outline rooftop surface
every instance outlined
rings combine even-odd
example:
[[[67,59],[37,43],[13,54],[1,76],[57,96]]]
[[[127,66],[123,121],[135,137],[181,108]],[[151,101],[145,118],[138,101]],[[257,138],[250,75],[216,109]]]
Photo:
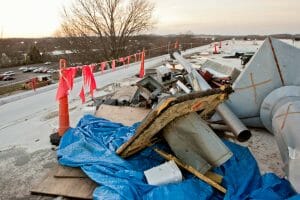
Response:
[[[49,135],[57,131],[58,123],[58,104],[55,100],[57,85],[55,84],[43,88],[39,88],[36,92],[30,91],[6,97],[0,99],[0,168],[0,197],[5,199],[12,198],[23,198],[29,197],[33,199],[41,199],[36,196],[30,196],[29,189],[35,178],[40,178],[47,173],[52,166],[56,163],[56,153],[49,141]],[[262,173],[269,172],[273,172],[280,176],[284,176],[282,169],[281,171],[282,164],[278,148],[274,136],[265,130],[257,129],[252,129],[253,137],[247,142],[241,144],[249,147],[257,160]],[[224,59],[223,56],[232,55],[237,51],[248,52],[257,51],[263,41],[224,41],[221,54],[212,55],[213,45],[208,45],[188,50],[183,53],[191,55],[197,54],[196,58],[202,63],[201,59],[210,59],[225,65],[242,69],[242,67],[239,59]],[[112,83],[121,82],[123,86],[130,83],[135,79],[130,79],[139,71],[139,63],[125,67],[121,67],[114,72],[107,72],[103,74],[96,73],[97,88],[101,88]],[[82,78],[76,79],[74,88],[69,97],[70,121],[73,128],[80,119],[84,114],[86,105],[82,105],[78,95],[82,82]],[[164,62],[169,59],[169,54],[146,60],[145,68],[150,68],[159,66]],[[105,95],[104,91],[98,90],[95,96]],[[295,46],[300,47],[300,43],[298,41]],[[285,42],[293,44],[291,40]]]

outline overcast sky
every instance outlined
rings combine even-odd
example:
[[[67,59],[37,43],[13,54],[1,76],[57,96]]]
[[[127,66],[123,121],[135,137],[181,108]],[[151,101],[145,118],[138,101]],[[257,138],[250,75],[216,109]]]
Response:
[[[150,33],[162,34],[183,33],[190,31],[196,34],[263,34],[286,33],[300,33],[300,0],[151,0],[156,4],[155,17],[157,22],[156,26]],[[41,37],[52,36],[60,23],[60,13],[63,4],[67,5],[72,0],[0,0],[0,35],[3,31],[3,37]]]

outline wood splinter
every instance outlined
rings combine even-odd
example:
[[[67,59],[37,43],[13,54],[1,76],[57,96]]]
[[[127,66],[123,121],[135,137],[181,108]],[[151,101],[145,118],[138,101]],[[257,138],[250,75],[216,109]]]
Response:
[[[188,165],[184,163],[174,156],[163,151],[155,148],[154,150],[161,156],[165,159],[170,161],[171,160],[172,160],[179,166],[184,169],[188,171],[203,181],[207,183],[218,190],[224,193],[224,194],[226,193],[226,189],[217,183],[207,177],[201,173],[191,166]]]

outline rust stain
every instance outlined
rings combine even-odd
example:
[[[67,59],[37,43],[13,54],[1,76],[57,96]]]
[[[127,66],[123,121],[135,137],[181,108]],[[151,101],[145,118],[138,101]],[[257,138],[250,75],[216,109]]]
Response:
[[[276,119],[282,117],[283,115],[284,117],[286,113],[282,114],[281,114],[275,117]],[[300,114],[300,112],[289,112],[288,115],[296,114]]]
[[[257,105],[257,93],[255,84],[253,78],[253,73],[250,73],[250,77],[251,83],[253,87],[254,95],[254,100]]]
[[[199,102],[195,103],[192,107],[193,112],[194,111],[199,110],[200,107],[202,107],[202,102]]]
[[[271,82],[271,79],[264,81],[256,84],[241,88],[237,88],[233,89],[236,91],[237,90],[243,90],[247,89],[252,88],[255,86],[256,87],[267,83]]]
[[[293,104],[289,104],[286,112],[284,115],[284,117],[281,127],[280,131],[281,130],[284,128],[287,118],[289,114],[290,106]]]

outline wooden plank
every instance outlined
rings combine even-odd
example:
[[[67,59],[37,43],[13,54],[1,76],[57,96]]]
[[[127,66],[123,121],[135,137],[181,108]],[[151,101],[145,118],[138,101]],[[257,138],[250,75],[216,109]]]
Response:
[[[32,194],[41,194],[59,196],[82,199],[92,199],[92,195],[94,190],[97,186],[97,184],[88,178],[55,178],[54,176],[56,168],[53,168],[46,176],[41,182],[33,186],[30,190]]]
[[[209,171],[205,173],[205,177],[206,176],[212,180],[219,184],[221,184],[223,179],[223,176],[220,175],[210,171]]]
[[[114,94],[111,98],[114,99],[122,100],[120,99],[127,100],[129,102],[131,102],[133,99],[138,89],[138,87],[136,86],[128,86],[124,87],[122,87],[116,92]]]
[[[95,116],[100,117],[101,117],[112,121],[121,123],[127,126],[130,126],[137,122],[139,122],[143,120],[147,115],[150,111],[149,109],[138,108],[123,106],[116,106],[106,105],[102,104],[96,112]]]
[[[75,168],[63,166],[62,165],[58,165],[57,164],[56,169],[54,176],[56,178],[88,178],[86,174],[79,168]]]
[[[224,193],[228,192],[227,191],[225,188],[209,178],[204,175],[191,166],[184,163],[174,156],[163,151],[158,149],[154,149],[158,154],[167,160],[171,160],[175,161],[176,164],[182,168],[188,171],[197,177],[201,180],[207,183],[213,187]]]
[[[221,89],[214,89],[180,96],[175,98],[173,97],[168,98],[163,101],[153,110],[152,110],[142,122],[142,123],[137,129],[135,134],[129,141],[125,143],[115,152],[125,158],[134,154],[148,146],[151,145],[151,141],[154,136],[163,128],[174,119],[192,112],[201,112],[200,116],[205,119],[209,118],[214,111],[218,104],[224,101],[228,96],[228,91],[226,87],[225,90]]]

